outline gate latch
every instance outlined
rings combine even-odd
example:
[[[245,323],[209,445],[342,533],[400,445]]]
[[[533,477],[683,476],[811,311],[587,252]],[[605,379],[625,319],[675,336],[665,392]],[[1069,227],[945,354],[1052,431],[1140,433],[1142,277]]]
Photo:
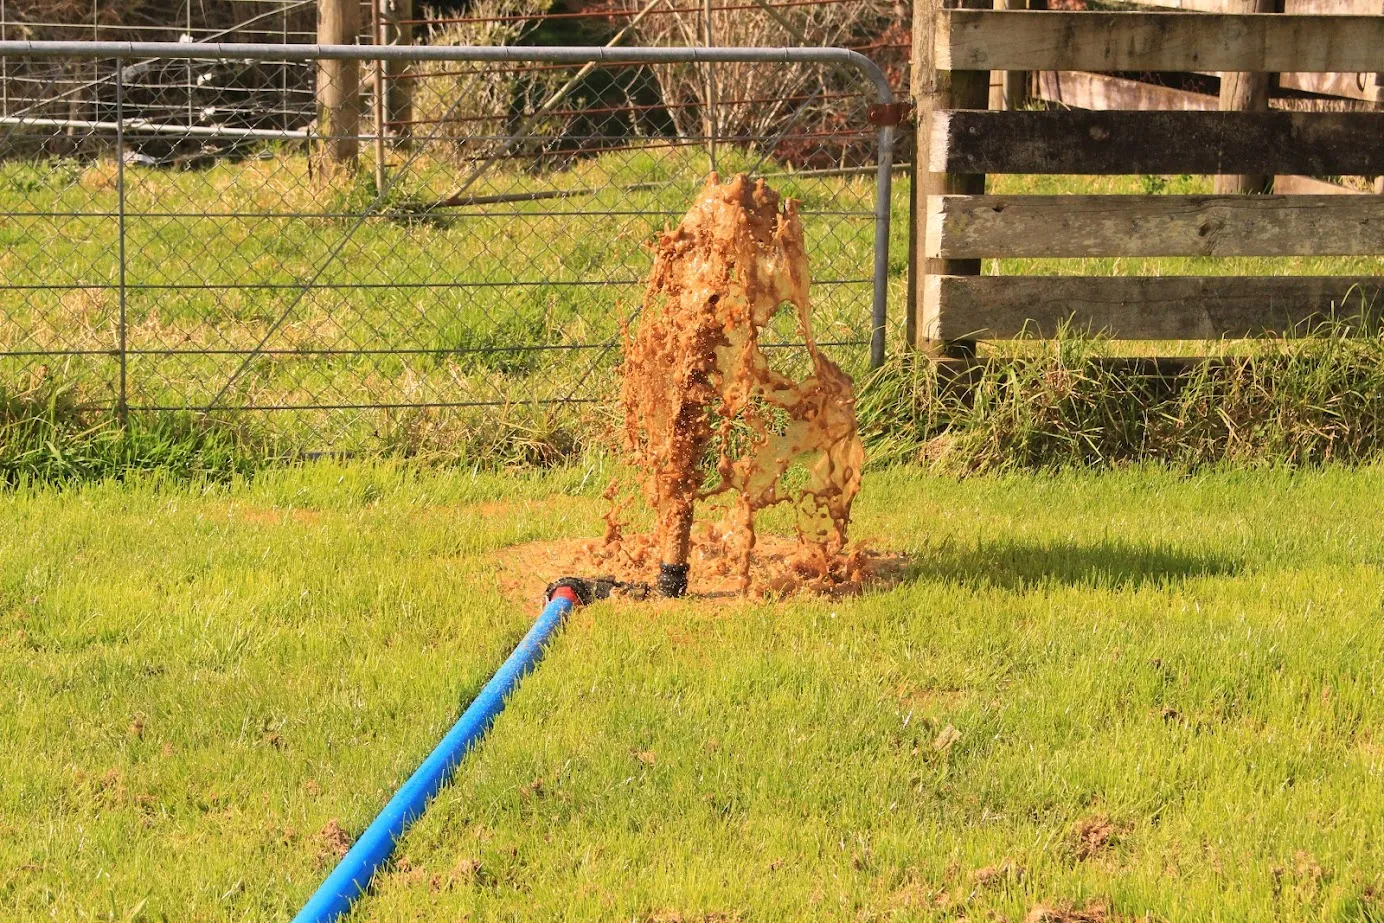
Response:
[[[876,126],[898,126],[904,124],[908,119],[911,113],[911,105],[906,101],[886,104],[872,104],[867,111],[867,117],[869,124]]]

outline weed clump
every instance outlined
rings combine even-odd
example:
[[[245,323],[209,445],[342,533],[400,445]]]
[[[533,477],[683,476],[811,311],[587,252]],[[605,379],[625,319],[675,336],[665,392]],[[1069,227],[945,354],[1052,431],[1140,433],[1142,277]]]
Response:
[[[27,483],[69,484],[126,477],[137,472],[157,472],[178,481],[223,480],[250,473],[273,460],[267,445],[251,446],[241,434],[221,425],[196,421],[189,415],[132,416],[123,426],[109,410],[94,411],[84,407],[73,387],[45,381],[25,389],[0,389],[0,483],[9,488]]]
[[[1235,355],[1179,363],[1177,368],[1151,360],[1111,358],[1101,339],[1065,334],[1026,354],[983,360],[960,367],[908,356],[897,357],[873,374],[861,389],[858,414],[872,466],[915,463],[954,474],[1079,468],[1092,469],[1149,462],[1189,470],[1212,465],[1305,467],[1331,463],[1367,463],[1384,454],[1384,339],[1332,328],[1310,338],[1269,341]]]

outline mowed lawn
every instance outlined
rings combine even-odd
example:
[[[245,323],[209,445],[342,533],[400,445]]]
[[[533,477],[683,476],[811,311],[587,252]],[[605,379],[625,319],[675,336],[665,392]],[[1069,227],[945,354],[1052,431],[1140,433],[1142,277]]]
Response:
[[[1178,475],[1159,471],[955,481],[899,470],[869,477],[858,508],[858,536],[915,557],[903,584],[848,601],[605,604],[578,612],[481,747],[402,845],[395,865],[357,910],[357,920],[1021,920],[1039,904],[1139,920],[1364,920],[1384,917],[1384,575],[1384,469]],[[502,595],[495,561],[516,542],[598,534],[608,469],[513,478],[326,463],[268,473],[250,484],[196,488],[150,483],[8,493],[0,505],[0,918],[7,920],[287,920],[507,653],[537,612]]]

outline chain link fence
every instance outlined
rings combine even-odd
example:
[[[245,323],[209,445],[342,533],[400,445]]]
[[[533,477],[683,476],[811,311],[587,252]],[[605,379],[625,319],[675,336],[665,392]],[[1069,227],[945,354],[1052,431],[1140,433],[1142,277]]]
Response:
[[[0,385],[11,391],[58,382],[87,408],[128,415],[182,412],[254,423],[300,449],[361,450],[456,413],[498,413],[503,408],[602,404],[613,395],[623,324],[639,310],[654,234],[679,220],[709,172],[755,174],[800,202],[812,263],[816,336],[847,369],[858,374],[883,355],[888,279],[892,99],[882,72],[861,55],[838,49],[392,47],[13,41],[0,44],[7,74],[42,73],[55,61],[84,63],[82,85],[54,84],[0,115]],[[804,359],[796,326],[786,314],[774,327],[773,352],[789,371]],[[312,75],[310,105],[284,106],[282,80],[287,73]]]

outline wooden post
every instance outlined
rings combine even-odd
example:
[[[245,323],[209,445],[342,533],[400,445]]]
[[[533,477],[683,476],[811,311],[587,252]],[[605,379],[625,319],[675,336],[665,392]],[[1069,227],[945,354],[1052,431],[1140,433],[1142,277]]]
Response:
[[[989,108],[993,110],[1014,110],[1024,108],[1028,100],[1030,76],[1028,71],[1001,71],[992,73],[990,84],[990,95]],[[1025,10],[1029,8],[1028,0],[994,0],[994,10]]]
[[[318,133],[325,138],[325,150],[329,161],[354,166],[359,155],[360,99],[359,76],[359,61],[319,60],[317,71]],[[354,44],[359,30],[360,8],[359,0],[317,0],[318,20],[317,39],[320,44]]]
[[[372,76],[372,112],[374,168],[376,194],[382,194],[387,184],[385,144],[385,68],[383,59],[376,59],[373,63]],[[378,45],[386,44],[383,17],[383,0],[371,0],[371,42]]]
[[[718,121],[716,110],[716,100],[715,69],[710,66],[704,66],[705,90],[703,125],[707,140],[710,172],[717,173],[717,141]],[[713,47],[712,0],[704,0],[702,12],[703,37],[705,48]]]
[[[930,275],[980,275],[980,259],[942,260],[926,258],[926,222],[928,196],[946,194],[985,194],[985,175],[934,174],[928,170],[933,139],[930,131],[933,113],[956,108],[986,109],[989,101],[989,71],[939,71],[934,65],[934,44],[937,21],[943,10],[943,0],[915,0],[913,15],[911,80],[916,114],[915,162],[917,179],[913,189],[914,202],[910,210],[916,224],[913,281],[915,288],[913,299],[918,312],[911,345],[941,357],[966,357],[974,355],[975,345],[972,341],[939,341],[934,338],[939,310],[935,288],[928,285]],[[962,8],[988,8],[991,0],[962,0]]]
[[[413,114],[413,80],[408,72],[408,62],[392,60],[386,63],[385,120],[392,146],[405,150],[410,145]],[[413,0],[376,0],[382,4],[385,22],[386,44],[411,47],[414,43]]]
[[[920,271],[921,237],[919,233],[920,216],[925,221],[926,212],[919,212],[919,176],[918,153],[915,149],[908,171],[910,185],[908,221],[908,251],[906,274],[905,323],[905,348],[914,349],[920,348],[922,342],[919,333],[920,306],[922,302],[920,295],[921,280]]]
[[[1272,75],[1267,73],[1243,72],[1225,72],[1220,74],[1221,84],[1219,100],[1219,111],[1267,111]],[[1218,194],[1264,193],[1272,191],[1273,176],[1259,175],[1218,175],[1214,181],[1214,191]],[[1278,0],[1244,0],[1245,13],[1273,13],[1278,11]]]

